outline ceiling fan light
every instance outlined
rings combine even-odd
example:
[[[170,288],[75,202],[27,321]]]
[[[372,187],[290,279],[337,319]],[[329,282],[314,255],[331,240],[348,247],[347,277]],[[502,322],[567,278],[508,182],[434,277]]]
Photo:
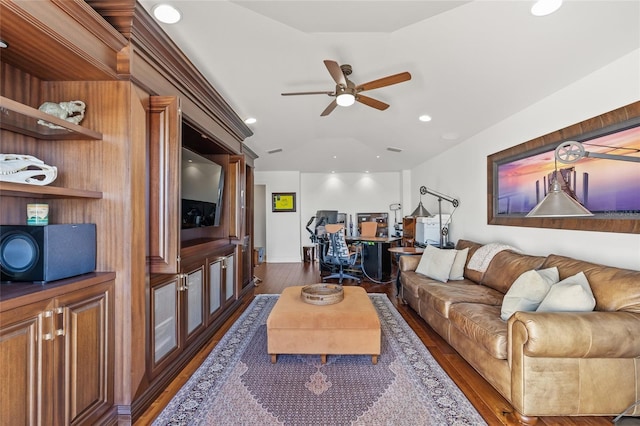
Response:
[[[349,93],[343,93],[339,95],[338,95],[336,99],[337,104],[340,106],[347,107],[353,105],[355,102],[355,97],[353,94]]]

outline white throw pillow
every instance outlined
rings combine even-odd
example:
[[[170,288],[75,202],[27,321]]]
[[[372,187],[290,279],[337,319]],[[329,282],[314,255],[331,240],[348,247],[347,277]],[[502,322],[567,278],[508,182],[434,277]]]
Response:
[[[470,248],[466,248],[461,250],[454,250],[456,254],[450,273],[449,278],[451,280],[464,280],[464,269],[466,262],[469,249]]]
[[[537,311],[542,312],[586,312],[591,311],[595,308],[596,302],[587,279],[582,271],[577,274],[567,278],[560,282],[552,286],[544,299],[538,307]]]
[[[416,272],[438,281],[447,282],[449,278],[450,272],[456,256],[456,251],[454,250],[439,249],[431,245],[427,245],[416,270]]]
[[[501,311],[501,320],[506,321],[510,318],[512,314],[518,311],[535,311],[548,293],[553,284],[559,282],[559,275],[557,267],[540,270],[532,270],[522,273],[513,283],[505,295],[503,299]]]

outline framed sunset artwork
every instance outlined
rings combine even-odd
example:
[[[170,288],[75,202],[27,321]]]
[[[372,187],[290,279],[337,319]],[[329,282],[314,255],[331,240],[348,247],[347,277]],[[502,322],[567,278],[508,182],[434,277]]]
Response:
[[[631,233],[640,233],[640,162],[590,157],[590,154],[640,158],[640,107],[640,102],[622,108],[495,154],[488,156],[488,224],[545,227]],[[547,193],[556,167],[562,189],[577,200],[593,213],[594,217],[576,218],[538,218],[526,216]],[[556,146],[568,141],[580,142],[587,156],[571,163],[556,162],[555,153]],[[613,122],[612,118],[619,118],[619,122]]]

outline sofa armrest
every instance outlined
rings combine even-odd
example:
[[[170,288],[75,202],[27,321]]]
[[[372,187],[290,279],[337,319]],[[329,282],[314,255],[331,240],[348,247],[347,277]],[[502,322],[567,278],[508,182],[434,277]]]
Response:
[[[401,271],[415,271],[420,261],[421,257],[422,256],[400,256],[399,261],[399,266]]]
[[[640,314],[625,312],[610,312],[595,311],[591,312],[517,312],[508,320],[508,358],[511,365],[514,345],[522,345],[522,349],[517,351],[528,357],[596,358],[634,358],[640,356]]]

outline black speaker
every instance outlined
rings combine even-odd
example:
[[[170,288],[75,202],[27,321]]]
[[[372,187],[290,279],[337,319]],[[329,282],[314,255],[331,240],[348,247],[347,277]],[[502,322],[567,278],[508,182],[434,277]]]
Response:
[[[56,224],[41,226],[11,225],[0,225],[0,271],[2,281],[37,281],[42,282],[58,280],[94,271],[96,266],[96,224]]]

